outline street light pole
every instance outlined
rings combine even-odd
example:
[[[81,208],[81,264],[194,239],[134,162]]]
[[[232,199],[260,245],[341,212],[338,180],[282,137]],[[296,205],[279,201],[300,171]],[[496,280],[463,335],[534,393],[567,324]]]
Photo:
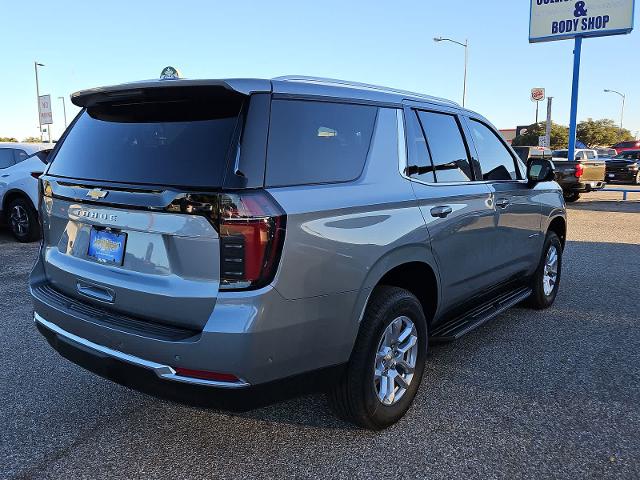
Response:
[[[618,95],[622,98],[622,106],[621,110],[620,127],[620,133],[622,136],[623,126],[624,112],[625,106],[625,102],[626,98],[625,94],[619,92],[614,90],[606,89],[603,91],[606,93],[614,93]]]
[[[40,119],[40,100],[39,87],[38,70],[38,66],[46,66],[43,64],[39,63],[36,61],[34,61],[35,77],[36,82],[37,104],[38,122],[39,124],[40,138],[41,143],[43,141],[42,134],[42,125]]]
[[[60,96],[57,98],[62,100],[63,108],[64,120],[65,130],[67,127],[67,119],[66,112],[65,97],[61,96]]]
[[[462,106],[465,107],[466,99],[467,82],[468,64],[468,47],[469,45],[467,38],[464,43],[452,39],[440,37],[435,37],[433,40],[437,42],[447,41],[461,46],[465,48],[464,67],[463,95]]]

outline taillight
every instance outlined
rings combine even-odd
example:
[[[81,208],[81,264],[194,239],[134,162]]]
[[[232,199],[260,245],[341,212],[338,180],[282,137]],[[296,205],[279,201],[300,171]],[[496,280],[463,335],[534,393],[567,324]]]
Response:
[[[274,199],[265,191],[252,191],[241,193],[220,193],[219,206],[220,210],[219,219],[221,279],[220,288],[226,290],[249,289],[258,288],[270,283],[276,272],[284,239],[286,216]]]
[[[575,168],[575,176],[578,178],[582,177],[582,176],[584,173],[584,167],[582,164],[578,163]]]

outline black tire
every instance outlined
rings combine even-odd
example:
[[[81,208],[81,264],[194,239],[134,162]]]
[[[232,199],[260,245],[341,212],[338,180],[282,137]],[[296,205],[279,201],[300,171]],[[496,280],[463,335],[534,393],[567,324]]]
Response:
[[[40,227],[36,210],[32,206],[30,201],[23,198],[16,198],[9,203],[6,213],[6,223],[15,239],[19,242],[27,243],[35,241],[40,238]]]
[[[559,238],[555,232],[548,232],[545,241],[539,265],[531,280],[530,286],[532,290],[532,294],[527,301],[528,306],[535,309],[544,309],[550,307],[554,302],[557,294],[561,279],[562,269],[562,258],[563,252],[562,245]],[[544,280],[547,256],[552,246],[557,251],[557,273],[553,287],[549,294],[545,293]]]
[[[564,192],[563,196],[566,202],[571,203],[576,201],[579,200],[580,196],[581,196],[580,193],[576,192]]]
[[[427,334],[427,322],[421,304],[413,294],[401,288],[388,286],[379,286],[373,291],[366,309],[348,366],[336,385],[328,393],[329,404],[339,417],[367,429],[380,430],[390,426],[399,420],[411,406],[421,381],[425,365],[428,341]],[[386,405],[378,398],[374,383],[374,374],[377,351],[383,334],[388,326],[401,316],[407,316],[415,325],[418,349],[413,377],[403,395],[393,405]]]

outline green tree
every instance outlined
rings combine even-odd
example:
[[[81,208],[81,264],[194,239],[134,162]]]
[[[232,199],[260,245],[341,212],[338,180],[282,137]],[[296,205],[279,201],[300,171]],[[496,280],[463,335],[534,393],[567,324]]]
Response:
[[[41,139],[39,137],[35,137],[31,136],[29,137],[25,137],[27,138],[23,139],[23,142],[28,143],[41,143]]]
[[[0,142],[17,142],[17,139],[14,137],[0,137]]]
[[[517,136],[513,141],[511,145],[518,146],[537,146],[539,142],[539,137],[545,135],[546,131],[546,122],[541,122],[532,124],[526,129],[526,134]],[[551,131],[551,148],[555,149],[566,148],[568,144],[568,127],[552,122]]]
[[[585,121],[579,122],[577,126],[577,138],[590,147],[598,147],[600,146],[607,147],[621,141],[633,140],[634,138],[630,131],[625,129],[621,131],[618,125],[613,120],[609,119],[594,120],[590,118]]]

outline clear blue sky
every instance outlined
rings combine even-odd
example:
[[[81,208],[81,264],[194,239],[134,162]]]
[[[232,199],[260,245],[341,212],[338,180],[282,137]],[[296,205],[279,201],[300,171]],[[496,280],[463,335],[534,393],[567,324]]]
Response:
[[[45,63],[40,76],[41,93],[66,97],[69,121],[77,111],[67,99],[73,91],[90,87],[157,77],[165,65],[177,66],[188,78],[269,77],[286,74],[303,74],[355,80],[423,92],[460,101],[462,88],[463,48],[447,43],[434,44],[432,37],[441,35],[470,42],[468,106],[490,118],[500,129],[534,122],[535,108],[529,97],[531,87],[546,87],[548,95],[554,96],[554,120],[568,125],[573,42],[563,41],[532,45],[528,43],[529,2],[525,0],[507,1],[432,0],[391,2],[333,0],[252,2],[112,0],[97,3],[74,1],[13,1],[3,6],[2,56],[3,72],[0,78],[0,137],[38,135],[33,60]],[[625,124],[635,134],[640,128],[640,31],[630,35],[584,40],[579,120],[589,117],[619,119],[620,103],[618,96],[603,93],[604,87],[627,93]],[[63,129],[61,100],[54,100],[54,139]],[[639,7],[636,11],[636,27],[640,28]]]

